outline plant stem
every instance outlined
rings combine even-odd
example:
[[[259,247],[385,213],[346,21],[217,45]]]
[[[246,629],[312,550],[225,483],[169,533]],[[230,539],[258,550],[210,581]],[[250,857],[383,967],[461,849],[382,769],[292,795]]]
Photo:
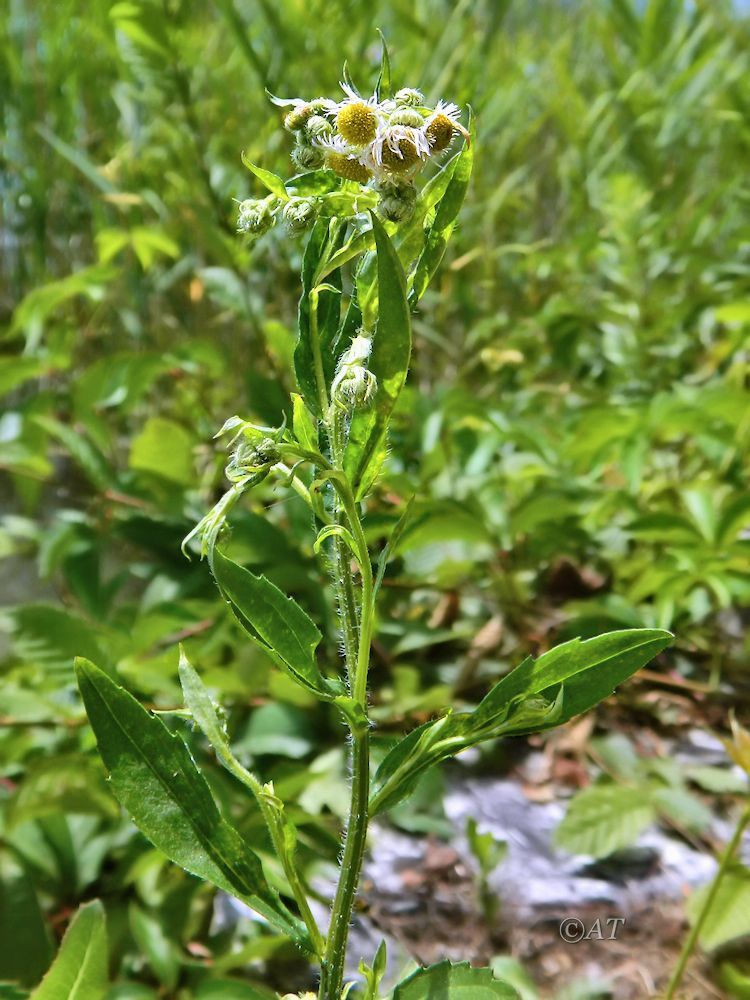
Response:
[[[722,881],[736,852],[744,832],[750,822],[750,803],[748,803],[740,817],[732,837],[725,850],[715,877],[710,887],[697,918],[682,948],[679,958],[672,975],[665,994],[665,1000],[673,1000],[683,977],[687,964],[694,949],[709,913],[715,900]]]
[[[322,965],[319,1000],[340,1000],[343,984],[344,966],[352,911],[365,851],[368,822],[369,773],[369,730],[359,734],[352,733],[352,790],[349,819],[338,886],[334,902],[325,955]]]
[[[369,729],[366,725],[362,730],[351,727],[351,761],[352,783],[350,807],[339,878],[333,906],[325,953],[321,966],[319,1000],[340,1000],[351,917],[365,852],[368,823],[368,805],[370,784]],[[349,558],[345,545],[340,538],[334,538],[334,584],[343,619],[350,693],[367,715],[367,683],[373,622],[373,575],[365,538],[356,503],[347,483],[335,482],[334,519],[341,524],[345,518],[361,555],[359,559],[362,584],[360,611],[358,615]],[[346,439],[347,414],[333,403],[329,414],[328,427],[334,468],[342,471]]]

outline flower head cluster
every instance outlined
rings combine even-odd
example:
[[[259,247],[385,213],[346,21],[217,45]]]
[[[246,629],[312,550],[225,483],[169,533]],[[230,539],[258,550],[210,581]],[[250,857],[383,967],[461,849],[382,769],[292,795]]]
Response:
[[[341,83],[344,97],[339,103],[323,98],[307,101],[296,99],[285,101],[274,98],[275,103],[289,108],[284,121],[285,127],[296,136],[292,159],[296,167],[305,170],[327,167],[346,180],[369,186],[379,195],[378,209],[388,221],[402,222],[412,214],[416,199],[415,178],[430,158],[448,149],[457,133],[469,136],[459,120],[460,111],[456,105],[440,101],[433,107],[427,107],[422,92],[409,88],[400,89],[393,98],[381,99],[375,94],[364,98],[347,83]]]

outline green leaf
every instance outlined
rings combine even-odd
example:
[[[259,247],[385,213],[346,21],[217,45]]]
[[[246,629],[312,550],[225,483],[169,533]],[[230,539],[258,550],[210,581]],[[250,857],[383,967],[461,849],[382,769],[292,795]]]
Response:
[[[104,908],[98,900],[80,907],[70,924],[61,943],[60,949],[51,967],[38,987],[32,994],[31,1000],[88,1000],[102,1000],[108,987],[108,951]]]
[[[129,463],[131,468],[158,476],[182,486],[188,486],[194,479],[194,466],[192,452],[193,440],[190,434],[180,425],[171,420],[159,417],[150,417],[141,432],[132,442]]]
[[[491,970],[487,968],[472,968],[467,962],[455,965],[446,960],[435,965],[417,971],[396,986],[392,1000],[518,1000],[518,994],[513,987],[495,978]]]
[[[668,631],[657,629],[629,629],[615,631],[586,640],[574,639],[556,647],[535,660],[529,658],[495,685],[479,705],[474,714],[477,724],[484,724],[515,699],[537,695],[548,697],[557,685],[564,683],[563,713],[554,726],[588,710],[613,693],[614,689],[670,644],[674,637]]]
[[[334,376],[336,345],[338,335],[341,307],[341,271],[328,274],[325,288],[318,290],[319,275],[323,262],[340,248],[340,240],[336,224],[320,218],[313,227],[304,252],[302,271],[302,291],[298,311],[298,338],[294,353],[294,363],[297,382],[307,407],[319,418],[326,417],[328,389]]]
[[[168,857],[187,871],[242,899],[277,928],[300,943],[304,940],[300,927],[284,908],[265,880],[260,861],[235,829],[221,815],[206,783],[183,740],[169,731],[161,720],[148,712],[126,691],[90,662],[79,658],[75,661],[79,688],[116,796],[142,832]]]
[[[414,308],[426,290],[443,257],[467,191],[472,171],[475,141],[475,127],[472,119],[470,128],[472,141],[466,143],[460,153],[445,193],[439,202],[434,220],[426,235],[423,249],[418,259],[410,285],[409,304]]]
[[[392,748],[381,763],[375,776],[370,810],[375,814],[389,808],[412,792],[422,773],[435,764],[481,742],[507,735],[541,731],[560,724],[587,710],[612,693],[614,687],[632,674],[672,641],[671,633],[660,630],[633,629],[614,632],[585,641],[574,639],[550,651],[535,661],[530,657],[495,685],[473,712],[447,715],[414,730]]]
[[[404,272],[392,243],[377,217],[371,212],[377,252],[378,296],[378,317],[369,367],[376,377],[378,389],[371,409],[357,412],[352,418],[344,465],[358,500],[369,491],[379,471],[384,454],[388,422],[407,375],[411,352],[411,326]]]
[[[555,841],[561,847],[575,854],[604,857],[616,851],[631,846],[645,829],[656,820],[656,811],[646,790],[637,786],[633,787],[617,785],[592,786],[579,793],[571,802],[565,817],[555,832]]]
[[[700,943],[705,949],[712,951],[725,943],[740,937],[750,934],[750,869],[738,862],[731,865],[721,881],[700,933]],[[688,915],[693,923],[701,911],[710,887],[706,886],[695,892],[688,904]]]
[[[317,666],[315,651],[322,637],[316,625],[296,602],[285,595],[265,577],[257,576],[215,550],[212,561],[212,571],[220,590],[248,634],[274,661],[277,665],[301,685],[320,698],[331,700],[343,692],[341,686],[325,679]]]
[[[28,986],[37,982],[49,965],[52,955],[52,947],[50,937],[33,883],[29,875],[15,860],[11,860],[6,852],[0,855],[0,964],[0,978],[14,980]]]
[[[311,452],[317,452],[319,447],[317,426],[301,395],[292,392],[291,396],[293,409],[293,416],[292,427],[295,438],[302,448]]]
[[[270,192],[285,201],[289,199],[284,183],[281,177],[269,171],[254,164],[246,157],[244,152],[241,152],[241,159],[246,168],[252,172]]]

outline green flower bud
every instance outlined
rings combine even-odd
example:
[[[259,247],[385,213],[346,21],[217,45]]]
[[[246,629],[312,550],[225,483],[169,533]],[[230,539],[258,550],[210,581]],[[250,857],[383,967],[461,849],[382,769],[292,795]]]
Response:
[[[322,150],[312,145],[297,144],[291,154],[292,161],[296,168],[303,171],[315,170],[323,166],[325,157]]]
[[[274,224],[273,212],[268,201],[264,200],[246,199],[240,203],[237,227],[239,232],[246,232],[257,236],[267,232]]]
[[[423,105],[425,100],[424,96],[419,90],[411,88],[401,88],[395,95],[395,100],[397,104],[412,107],[417,107]]]
[[[362,367],[353,367],[346,370],[334,388],[333,395],[334,402],[349,411],[369,408],[377,392],[377,378],[369,369]]]
[[[286,116],[284,120],[284,127],[290,131],[297,131],[303,128],[310,117],[314,114],[314,110],[311,104],[304,104],[293,108]]]
[[[335,405],[349,412],[366,408],[372,403],[377,391],[377,378],[366,366],[372,347],[372,339],[358,334],[352,341],[349,347],[341,356],[331,388],[332,401]]]
[[[330,120],[321,115],[313,115],[308,120],[305,127],[305,133],[308,139],[312,141],[324,138],[333,134],[333,126]]]
[[[284,206],[282,213],[283,220],[291,233],[299,233],[309,227],[317,216],[317,207],[314,199],[306,198],[291,198]]]
[[[401,184],[384,182],[377,186],[380,194],[380,199],[378,205],[378,212],[386,221],[400,223],[408,220],[413,215],[417,197],[417,189],[413,183],[405,183]]]
[[[391,114],[388,121],[390,125],[402,125],[414,128],[420,128],[424,125],[424,120],[421,114],[417,111],[410,107],[403,106],[397,108],[395,112]]]

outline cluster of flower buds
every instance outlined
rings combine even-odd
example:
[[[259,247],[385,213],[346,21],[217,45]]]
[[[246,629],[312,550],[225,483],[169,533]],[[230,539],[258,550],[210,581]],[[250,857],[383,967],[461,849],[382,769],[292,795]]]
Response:
[[[237,231],[259,237],[273,227],[279,216],[291,234],[300,233],[309,227],[316,219],[318,212],[318,207],[314,198],[293,197],[285,201],[273,195],[263,199],[247,199],[239,203]]]
[[[340,357],[331,390],[333,404],[348,413],[367,408],[372,402],[377,391],[377,377],[366,367],[372,347],[371,338],[360,334],[353,339],[349,347]]]
[[[406,88],[399,90],[393,98],[380,100],[377,95],[362,97],[350,85],[341,83],[346,98],[339,103],[322,97],[311,101],[273,99],[277,104],[291,108],[286,115],[284,126],[296,136],[292,159],[295,165],[305,171],[325,166],[344,179],[372,186],[379,195],[379,211],[386,220],[404,222],[412,214],[417,195],[413,180],[431,157],[446,150],[458,132],[468,138],[468,133],[459,120],[459,107],[440,101],[433,107],[426,106],[423,94],[417,90]]]
[[[183,540],[182,548],[187,554],[187,546],[192,539],[199,538],[201,558],[211,555],[229,514],[244,492],[266,479],[274,466],[282,460],[280,447],[286,426],[285,422],[278,428],[270,428],[256,425],[235,416],[228,420],[217,434],[217,438],[230,431],[235,432],[231,442],[234,446],[231,457],[225,469],[226,477],[232,485],[230,489]]]

